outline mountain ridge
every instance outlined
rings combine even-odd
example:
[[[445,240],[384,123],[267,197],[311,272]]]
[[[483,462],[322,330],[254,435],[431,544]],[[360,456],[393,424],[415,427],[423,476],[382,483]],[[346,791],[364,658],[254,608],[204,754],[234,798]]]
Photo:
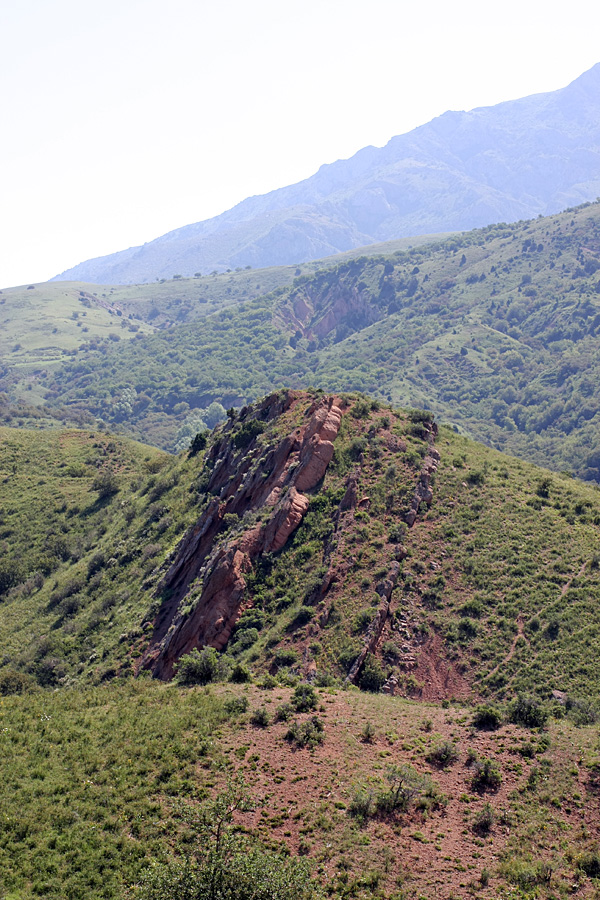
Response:
[[[465,112],[449,111],[406,134],[393,137],[383,148],[365,147],[349,159],[326,164],[307,180],[246,199],[218,216],[178,228],[143,245],[84,262],[56,276],[55,280],[73,279],[101,283],[131,282],[231,267],[293,264],[342,252],[358,246],[415,234],[464,230],[501,221],[510,221],[557,212],[565,207],[593,199],[600,194],[600,90],[600,63],[563,88]]]

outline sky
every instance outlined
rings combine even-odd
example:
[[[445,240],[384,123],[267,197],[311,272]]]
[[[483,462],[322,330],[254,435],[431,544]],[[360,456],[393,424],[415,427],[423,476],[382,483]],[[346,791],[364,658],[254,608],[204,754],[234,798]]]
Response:
[[[168,0],[0,0],[0,287],[41,282],[82,261],[149,241],[172,229],[217,215],[241,200],[310,177],[322,164],[349,157],[366,145],[378,146],[448,110],[466,110],[565,86],[600,60],[600,8],[588,2],[444,0],[423,3],[383,0]]]

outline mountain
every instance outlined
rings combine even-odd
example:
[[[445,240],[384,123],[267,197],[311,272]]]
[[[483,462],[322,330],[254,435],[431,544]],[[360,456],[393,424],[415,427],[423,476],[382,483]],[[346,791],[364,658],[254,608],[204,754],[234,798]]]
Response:
[[[368,244],[406,236],[471,229],[499,221],[513,221],[552,213],[600,195],[600,63],[563,89],[468,112],[448,112],[409,133],[392,138],[384,148],[366,147],[350,159],[323,166],[313,177],[262,196],[249,198],[215,218],[180,228],[146,244],[83,263],[60,274],[56,279],[85,281],[98,284],[141,282],[249,265],[256,267],[295,264]]]
[[[215,401],[225,407],[244,405],[276,387],[319,386],[326,390],[362,390],[389,402],[431,409],[438,417],[471,436],[545,466],[600,481],[600,352],[600,203],[593,203],[550,217],[480,229],[433,244],[390,255],[353,258],[281,286],[267,296],[229,307],[197,322],[126,342],[86,349],[64,365],[32,377],[36,392],[45,392],[45,408],[63,407],[99,418],[133,436],[169,449],[177,447],[201,411]]]
[[[600,874],[598,720],[600,571],[597,541],[600,495],[595,487],[532,466],[466,439],[420,410],[398,410],[363,395],[309,391],[279,391],[236,413],[178,457],[98,431],[0,429],[0,640],[0,798],[4,815],[0,848],[0,892],[4,897],[106,900],[209,896],[195,888],[200,873],[189,857],[207,848],[196,832],[203,822],[223,834],[217,816],[237,788],[254,800],[236,806],[235,832],[256,849],[234,860],[246,878],[260,879],[258,847],[270,852],[266,891],[225,893],[223,897],[271,896],[278,867],[303,858],[303,891],[282,879],[277,897],[308,900],[438,895],[441,880],[454,896],[568,896],[576,883],[591,898]],[[231,860],[230,830],[224,850]]]

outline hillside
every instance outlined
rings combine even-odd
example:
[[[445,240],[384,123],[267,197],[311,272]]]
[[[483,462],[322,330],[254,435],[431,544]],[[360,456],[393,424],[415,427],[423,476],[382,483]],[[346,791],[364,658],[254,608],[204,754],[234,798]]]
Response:
[[[448,896],[521,897],[596,896],[600,874],[597,724],[600,494],[596,487],[553,474],[471,442],[418,410],[396,410],[360,395],[314,392],[278,392],[228,418],[227,422],[179,457],[98,432],[0,430],[1,569],[0,785],[4,822],[0,843],[0,891],[8,898],[164,898],[199,826],[198,807],[226,789],[227,773],[242,775],[255,802],[236,816],[241,834],[289,860],[305,860],[307,897],[405,898]],[[186,681],[218,681],[202,688],[169,681],[179,660]],[[223,652],[196,657],[185,654],[206,642]],[[143,881],[163,888],[159,894],[131,888]]]
[[[565,88],[467,112],[450,111],[407,134],[393,137],[384,148],[366,147],[350,159],[322,166],[315,175],[297,184],[248,199],[215,218],[180,228],[142,246],[81,263],[56,278],[102,284],[139,282],[245,266],[260,267],[297,264],[372,243],[419,234],[466,230],[503,220],[510,221],[558,212],[566,207],[595,199],[600,192],[599,167],[600,63]]]
[[[548,691],[551,687],[588,696],[595,692],[599,673],[595,656],[581,666],[580,651],[597,638],[598,612],[597,526],[600,522],[600,496],[596,488],[545,472],[472,443],[419,412],[400,413],[361,397],[280,392],[230,418],[209,437],[206,451],[176,457],[94,432],[2,431],[2,608],[0,635],[7,658],[46,683],[107,678],[140,666],[168,678],[180,654],[207,642],[264,671],[291,666],[307,674],[395,683],[399,691],[424,698],[504,696],[518,690]],[[40,459],[45,459],[50,474],[39,476]]]
[[[364,390],[390,402],[424,407],[471,436],[541,464],[594,480],[600,479],[597,446],[600,440],[598,349],[599,332],[600,204],[594,203],[555,216],[477,230],[445,241],[386,256],[359,257],[295,280],[292,285],[186,326],[98,351],[90,350],[39,380],[38,390],[45,389],[48,407],[62,406],[101,418],[138,438],[172,448],[189,417],[215,400],[225,407],[240,406],[277,387],[321,386],[325,389]]]

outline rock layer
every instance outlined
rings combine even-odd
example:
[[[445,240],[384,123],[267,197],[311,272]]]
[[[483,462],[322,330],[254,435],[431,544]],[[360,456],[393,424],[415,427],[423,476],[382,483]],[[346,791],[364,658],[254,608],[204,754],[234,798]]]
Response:
[[[227,644],[242,607],[246,583],[244,576],[260,554],[280,552],[301,522],[309,506],[307,492],[316,487],[324,475],[333,455],[335,441],[343,413],[333,397],[325,397],[313,404],[309,421],[267,448],[256,437],[243,449],[236,448],[236,429],[253,420],[264,424],[294,407],[298,397],[291,393],[272,395],[255,409],[245,409],[225,427],[222,437],[211,448],[207,455],[207,465],[213,467],[207,490],[217,495],[210,500],[196,524],[184,537],[169,561],[169,566],[157,589],[157,595],[164,599],[154,624],[153,638],[141,665],[162,678],[171,678],[177,658],[195,648],[207,645],[221,649]],[[269,510],[268,518],[230,537],[224,533],[233,515],[242,519],[260,510]],[[192,611],[181,613],[181,601],[196,592]]]

